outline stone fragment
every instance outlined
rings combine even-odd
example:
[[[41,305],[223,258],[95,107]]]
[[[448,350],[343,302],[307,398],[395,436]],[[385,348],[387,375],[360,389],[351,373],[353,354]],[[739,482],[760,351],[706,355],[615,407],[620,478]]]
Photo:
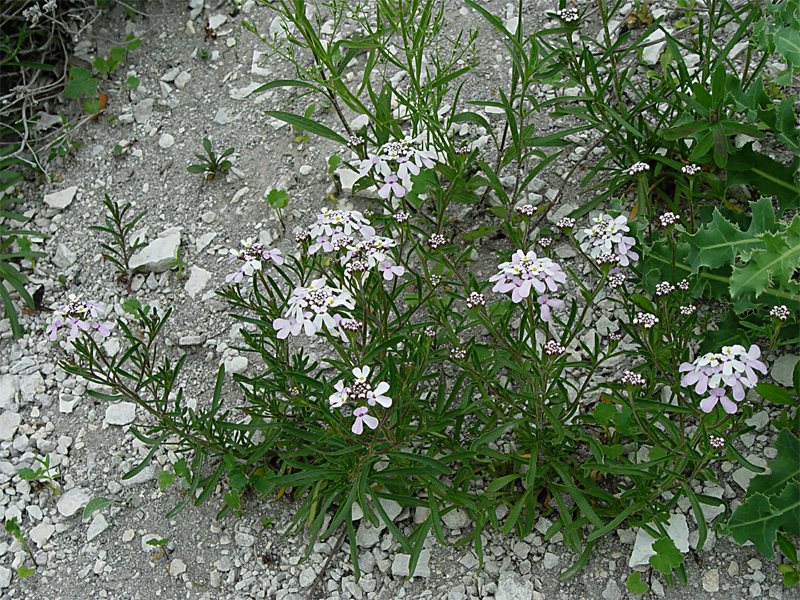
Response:
[[[21,422],[21,417],[17,412],[5,411],[0,416],[0,441],[11,441],[13,438]]]
[[[298,582],[301,588],[305,588],[311,586],[315,579],[316,579],[316,575],[313,569],[309,567],[307,567],[300,573],[299,577]]]
[[[152,480],[156,477],[153,465],[149,465],[134,476],[128,479],[121,479],[120,483],[125,487],[129,488]]]
[[[376,545],[380,539],[380,529],[376,528],[368,521],[362,521],[356,533],[356,542],[358,547],[365,548],[370,548]]]
[[[14,404],[16,400],[18,389],[19,391],[19,377],[11,374],[7,374],[0,377],[0,409],[5,409]]]
[[[9,587],[11,583],[12,573],[11,569],[4,567],[0,567],[0,588],[5,588]]]
[[[170,133],[165,133],[160,136],[158,144],[162,149],[167,149],[173,146],[175,142],[174,138]]]
[[[117,402],[108,406],[105,413],[106,422],[110,425],[114,425],[123,426],[132,423],[136,417],[136,404],[129,402]]]
[[[229,572],[233,567],[233,563],[230,557],[224,556],[217,560],[214,565],[218,571],[223,572]]]
[[[244,87],[231,90],[229,94],[232,99],[239,100],[243,100],[246,98],[262,85],[256,82],[253,82],[248,85]]]
[[[191,298],[195,298],[203,289],[211,278],[212,274],[208,271],[194,265],[191,269],[191,273],[189,278],[184,287],[184,289]]]
[[[649,45],[642,48],[641,55],[642,63],[646,65],[655,65],[658,61],[661,54],[666,44],[665,38],[666,36],[665,32],[661,29],[655,29],[644,42]]]
[[[183,70],[176,78],[174,82],[177,88],[183,90],[188,83],[191,79],[191,74]]]
[[[21,403],[30,403],[34,402],[36,394],[45,391],[45,383],[41,373],[37,371],[37,372],[21,377],[19,387]]]
[[[186,564],[180,559],[176,558],[171,561],[169,565],[169,574],[172,576],[177,577],[186,572],[187,568]]]
[[[29,531],[29,538],[41,549],[44,545],[55,532],[55,525],[48,523],[41,523]]]
[[[234,542],[239,546],[245,548],[253,546],[255,542],[254,536],[241,532],[236,532],[234,536]]]
[[[552,569],[556,567],[560,561],[560,557],[558,555],[548,552],[546,552],[543,559],[543,566],[547,569]]]
[[[198,253],[205,249],[216,236],[218,232],[210,232],[203,235],[196,239],[195,244],[195,249]]]
[[[67,269],[75,263],[77,259],[77,254],[71,250],[64,244],[58,244],[56,252],[52,259],[53,264],[62,269]]]
[[[254,50],[253,53],[250,71],[252,75],[263,77],[268,77],[272,75],[271,70],[262,65],[262,63],[266,64],[266,57],[260,50]]]
[[[495,595],[495,600],[530,600],[534,591],[534,586],[532,582],[524,580],[521,576],[513,572],[505,571],[500,574]]]
[[[218,110],[214,118],[213,117],[213,122],[222,125],[226,125],[232,123],[238,119],[239,115],[232,115],[229,109],[222,107],[218,109]]]
[[[87,531],[87,541],[91,541],[97,537],[109,527],[108,523],[104,516],[100,513],[97,513],[91,523]]]
[[[785,355],[775,360],[770,370],[770,374],[773,380],[780,385],[789,388],[793,388],[793,373],[796,363],[800,360],[800,356],[794,355]]]
[[[173,82],[178,75],[181,71],[180,67],[174,67],[165,73],[160,79],[160,81],[170,83],[168,82]]]
[[[396,577],[410,577],[409,571],[410,555],[406,554],[397,554],[392,563],[392,575]],[[431,573],[429,565],[430,555],[430,550],[424,548],[420,554],[413,576],[426,578],[430,577]]]
[[[75,186],[71,186],[63,190],[49,194],[44,196],[44,201],[50,208],[62,210],[71,204],[79,187]]]
[[[749,486],[750,480],[758,474],[744,467],[741,467],[734,472],[732,476],[733,480],[745,491]],[[768,474],[772,471],[768,467],[767,463],[762,457],[751,454],[746,457],[748,461],[757,466],[767,469],[763,474]]]
[[[225,23],[227,20],[227,16],[223,14],[217,14],[210,17],[208,22],[210,29],[215,30]]]
[[[451,529],[461,529],[469,523],[469,518],[467,514],[460,509],[455,509],[442,516],[442,520],[445,524],[445,525]]]
[[[166,271],[176,258],[177,252],[181,242],[181,236],[179,231],[172,231],[169,235],[157,238],[132,257],[130,262],[130,266],[132,270],[141,269],[147,271],[158,273]]]
[[[643,565],[649,565],[649,558],[657,553],[652,549],[652,545],[655,540],[645,530],[640,528],[638,531],[634,546],[629,562],[629,567],[633,568]],[[667,534],[673,541],[680,552],[685,553],[689,551],[689,537],[688,526],[685,515],[681,514],[673,514],[670,518],[666,527]]]
[[[622,596],[621,591],[615,580],[612,577],[608,582],[602,594],[603,600],[620,600]]]
[[[710,570],[703,574],[702,579],[702,586],[705,591],[711,593],[719,591],[719,570],[715,568]]]
[[[63,494],[59,499],[57,503],[58,512],[65,517],[71,517],[90,501],[92,497],[88,490],[83,488],[75,487]]]
[[[150,119],[152,117],[154,101],[151,97],[140,101],[135,106],[133,110],[133,119],[139,124],[146,124]]]
[[[233,356],[228,358],[224,360],[225,370],[227,373],[234,374],[234,373],[239,374],[243,373],[247,369],[249,362],[246,357],[237,356]]]

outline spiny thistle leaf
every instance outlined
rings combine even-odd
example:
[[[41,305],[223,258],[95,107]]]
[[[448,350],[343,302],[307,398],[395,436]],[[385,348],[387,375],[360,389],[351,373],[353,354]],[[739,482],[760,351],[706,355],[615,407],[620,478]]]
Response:
[[[789,429],[782,429],[775,444],[778,454],[774,460],[769,461],[770,474],[758,475],[751,480],[746,494],[746,498],[758,493],[768,496],[778,495],[789,482],[793,480],[800,481],[800,440],[790,433]]]
[[[789,227],[779,233],[765,233],[761,237],[762,248],[753,251],[748,264],[743,267],[734,267],[731,279],[731,293],[734,297],[753,294],[757,297],[775,282],[775,287],[782,289],[791,289],[796,287],[796,283],[791,279],[794,272],[800,265],[800,216],[795,215]]]
[[[744,232],[735,224],[726,219],[718,209],[714,210],[711,222],[693,235],[685,234],[684,238],[690,246],[688,260],[694,274],[702,267],[717,268],[734,262],[738,254],[745,257],[755,250],[764,246],[759,237],[768,232],[778,232],[782,225],[775,222],[771,198],[762,197],[758,201],[750,203],[753,215],[749,228]]]

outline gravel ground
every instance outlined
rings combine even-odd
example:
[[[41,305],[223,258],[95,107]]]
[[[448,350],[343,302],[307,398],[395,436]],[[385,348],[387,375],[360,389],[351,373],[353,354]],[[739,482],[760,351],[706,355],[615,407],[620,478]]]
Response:
[[[55,167],[55,183],[21,188],[30,228],[50,236],[36,245],[51,257],[37,262],[29,277],[33,288],[44,286],[44,307],[57,307],[67,293],[58,278],[64,276],[68,291],[117,308],[130,296],[174,311],[167,333],[171,355],[189,354],[183,378],[187,398],[204,401],[221,362],[232,372],[245,372],[257,365],[233,348],[242,340],[237,326],[215,294],[230,271],[230,251],[248,236],[294,253],[293,229],[308,224],[331,187],[325,159],[339,148],[320,139],[296,145],[290,128],[264,115],[264,109],[285,109],[290,96],[285,89],[252,94],[260,84],[292,75],[276,58],[260,66],[261,42],[242,28],[230,2],[176,2],[168,0],[138,5],[143,14],[127,19],[119,8],[109,12],[77,48],[78,61],[103,53],[129,33],[144,34],[144,44],[131,54],[126,74],[142,80],[137,91],[110,91],[106,117],[84,123],[71,134],[84,143]],[[303,599],[332,551],[335,539],[317,543],[304,562],[305,538],[282,536],[297,507],[288,500],[245,502],[241,515],[215,520],[224,489],[217,490],[203,506],[188,508],[170,520],[163,517],[182,498],[174,485],[159,491],[157,473],[178,459],[173,453],[159,450],[152,465],[130,481],[120,477],[148,452],[127,430],[137,417],[134,406],[110,406],[87,395],[87,384],[57,369],[58,349],[42,334],[52,315],[45,310],[20,315],[27,334],[14,342],[7,319],[0,323],[0,505],[7,518],[17,516],[40,566],[34,576],[20,580],[15,569],[30,560],[20,544],[9,536],[0,543],[0,598],[54,599]],[[316,598],[385,600],[400,598],[447,600],[621,599],[634,596],[625,589],[630,563],[642,559],[635,530],[622,530],[601,540],[584,571],[565,583],[556,578],[576,557],[560,539],[542,540],[549,523],[544,517],[524,540],[485,531],[486,562],[480,572],[473,551],[451,545],[471,530],[466,516],[456,511],[444,517],[448,547],[430,539],[414,578],[407,578],[407,558],[388,532],[358,523],[362,578],[356,583],[346,546],[336,553],[322,579]],[[796,589],[784,590],[774,561],[712,534],[702,552],[695,554],[696,528],[686,502],[673,520],[677,546],[687,553],[688,588],[665,588],[656,573],[651,582],[654,597],[675,599],[800,598]],[[98,234],[88,228],[103,223],[103,194],[147,213],[140,223],[143,238],[166,257],[148,256],[128,292],[101,257]],[[499,37],[472,10],[447,0],[448,28],[480,27],[481,62],[465,89],[464,98],[480,99],[508,68]],[[226,177],[209,182],[185,171],[207,136],[217,151],[234,146],[234,167]],[[554,197],[570,167],[586,153],[593,138],[577,135],[566,159],[541,175],[529,200],[533,203]],[[743,438],[743,450],[756,465],[774,457],[774,410],[765,407],[753,415],[756,431]],[[752,474],[728,462],[721,464],[719,483],[697,490],[737,503]],[[16,471],[47,455],[59,474],[60,497],[41,484],[20,480]],[[289,191],[286,235],[263,197],[272,187]],[[120,500],[82,522],[82,506],[97,495]],[[243,11],[265,31],[273,18],[267,8],[247,1]],[[772,364],[773,377],[784,385],[797,356],[784,355]],[[553,4],[529,2],[526,17],[543,25]],[[598,308],[593,315],[595,331],[614,331],[613,315]],[[407,531],[422,513],[396,510],[396,524]],[[186,267],[181,277],[166,264],[179,244]],[[484,3],[489,10],[513,20],[513,8],[495,0]],[[565,126],[543,114],[536,123],[543,134]],[[242,396],[231,381],[225,387],[225,400],[233,405]],[[163,554],[145,543],[153,537],[170,539]],[[479,145],[485,141],[471,125],[461,133]],[[73,109],[74,102],[48,108],[52,114]],[[341,202],[364,210],[367,202],[358,198]],[[573,209],[566,202],[556,210],[552,221]],[[572,249],[559,247],[555,255],[569,261]],[[481,223],[466,211],[464,228]],[[332,113],[316,115],[333,128]],[[318,342],[307,347],[312,353],[324,351]],[[301,113],[307,99],[289,106]],[[207,61],[195,56],[199,49],[207,51]]]

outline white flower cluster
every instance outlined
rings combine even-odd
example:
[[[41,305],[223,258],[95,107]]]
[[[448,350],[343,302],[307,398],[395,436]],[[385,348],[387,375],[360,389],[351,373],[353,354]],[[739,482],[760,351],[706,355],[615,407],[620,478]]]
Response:
[[[380,197],[387,198],[392,194],[398,197],[404,197],[411,188],[410,175],[418,175],[423,168],[433,168],[437,157],[435,152],[427,150],[419,150],[412,145],[413,141],[406,138],[399,141],[389,142],[381,146],[378,153],[370,156],[360,162],[358,176],[362,177],[372,173],[374,177],[382,179],[383,183],[378,192]]]
[[[615,253],[621,266],[628,266],[631,260],[638,260],[639,255],[632,250],[635,243],[635,238],[625,235],[629,230],[626,217],[621,215],[615,218],[605,214],[593,219],[593,227],[581,230],[576,236],[580,243],[581,249],[595,260],[600,255],[606,253]]]
[[[490,282],[496,282],[492,291],[503,293],[512,292],[512,302],[519,303],[529,296],[532,290],[539,294],[539,302],[543,318],[546,322],[550,320],[550,313],[549,308],[560,308],[564,305],[562,300],[548,298],[547,292],[558,292],[558,284],[566,283],[566,275],[559,265],[545,257],[538,258],[532,250],[526,253],[518,249],[512,256],[510,261],[498,265],[499,272],[490,278]]]
[[[244,248],[240,250],[230,250],[233,255],[231,262],[241,261],[245,263],[233,273],[226,276],[226,282],[232,282],[237,283],[241,282],[244,276],[251,276],[257,271],[261,271],[264,261],[270,260],[278,265],[282,265],[284,260],[279,249],[267,249],[262,243],[254,242],[251,237],[246,240],[241,242]]]
[[[342,319],[341,315],[334,315],[333,310],[338,308],[353,309],[355,305],[352,296],[348,291],[333,287],[328,285],[323,277],[311,282],[308,287],[299,287],[294,290],[288,301],[288,309],[283,318],[274,319],[273,326],[278,332],[278,337],[283,340],[290,335],[299,335],[302,331],[309,337],[324,329],[341,336],[343,333],[340,327]]]
[[[695,386],[695,392],[702,395],[708,391],[709,395],[700,402],[700,409],[709,414],[719,402],[728,415],[737,411],[737,403],[743,400],[746,395],[745,388],[753,388],[759,382],[755,371],[767,374],[766,364],[758,360],[761,352],[757,345],[751,345],[749,350],[740,345],[723,347],[720,353],[708,352],[691,363],[686,362],[680,365],[679,372],[684,373],[680,384],[685,387]],[[725,387],[731,387],[733,400],[727,397]]]
[[[91,300],[80,301],[76,295],[71,294],[68,302],[55,311],[55,320],[46,328],[50,341],[56,341],[59,329],[69,328],[69,338],[74,339],[79,335],[80,331],[89,332],[93,329],[98,331],[104,338],[111,334],[109,328],[95,320],[101,318],[104,314],[104,310],[101,304]]]
[[[319,252],[341,252],[340,265],[345,266],[347,274],[360,273],[376,267],[387,281],[405,274],[405,267],[397,265],[387,253],[388,249],[397,245],[393,239],[375,235],[375,230],[363,214],[357,211],[339,210],[330,210],[325,207],[318,216],[316,223],[310,227],[308,232],[310,243],[307,253],[312,254]],[[363,239],[357,242],[353,235],[361,234]]]
[[[384,382],[379,382],[374,388],[368,380],[371,368],[367,367],[351,369],[355,379],[348,387],[341,380],[334,385],[336,392],[329,397],[329,402],[332,408],[341,408],[348,404],[358,403],[360,405],[352,411],[356,419],[350,430],[355,434],[360,435],[363,431],[363,426],[367,425],[370,429],[376,429],[379,423],[378,419],[369,413],[369,407],[373,407],[378,404],[385,408],[392,407],[392,399],[384,394],[389,391],[390,385]]]
[[[47,0],[41,9],[38,2],[32,6],[25,9],[22,13],[23,19],[24,17],[31,27],[35,27],[38,23],[39,19],[47,13],[53,12],[57,6],[57,0]]]

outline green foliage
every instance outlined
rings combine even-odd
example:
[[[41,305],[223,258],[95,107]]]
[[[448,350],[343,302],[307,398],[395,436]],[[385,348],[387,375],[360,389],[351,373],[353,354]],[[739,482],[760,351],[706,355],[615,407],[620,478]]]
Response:
[[[105,226],[91,226],[90,229],[103,232],[111,236],[111,241],[100,245],[105,251],[102,258],[115,266],[120,279],[126,279],[131,276],[130,261],[138,249],[143,248],[146,244],[139,238],[131,240],[132,230],[147,211],[143,211],[128,221],[126,215],[131,207],[131,203],[126,203],[121,209],[117,201],[111,201],[107,193],[104,197],[104,204],[107,210],[105,218]]]
[[[727,524],[726,529],[737,543],[741,544],[751,540],[761,554],[769,558],[774,556],[774,545],[779,529],[789,535],[800,536],[800,441],[785,428],[780,433],[775,445],[778,450],[778,457],[770,462],[771,473],[767,475],[758,475],[751,480],[743,502],[734,512]]]
[[[18,293],[23,302],[31,309],[35,308],[34,300],[25,288],[28,281],[27,277],[20,272],[20,267],[16,262],[24,259],[33,260],[46,257],[45,253],[30,250],[30,236],[43,237],[42,234],[13,227],[8,221],[23,223],[29,219],[8,209],[19,201],[16,197],[6,196],[5,190],[17,179],[13,177],[8,177],[9,171],[1,171],[6,176],[5,180],[0,179],[0,217],[4,218],[0,226],[0,295],[3,305],[3,316],[9,319],[14,337],[18,339],[22,336],[23,330],[19,323],[15,305],[5,284]]]
[[[796,215],[790,224],[775,220],[775,215],[770,198],[762,197],[758,201],[749,203],[752,213],[746,230],[714,208],[712,220],[693,234],[683,233],[687,250],[686,261],[693,275],[703,271],[727,267],[728,271],[723,271],[731,297],[743,306],[753,306],[756,300],[767,292],[773,299],[772,304],[784,303],[796,309],[800,306],[800,284],[792,278],[795,270],[800,267],[800,218]]]
[[[771,54],[777,50],[778,53],[787,67],[775,80],[779,83],[785,85],[791,83],[792,75],[796,70],[800,70],[800,2],[796,0],[779,0],[775,2],[766,2],[766,15],[754,24],[754,39],[758,45],[758,49]]]
[[[54,485],[54,480],[61,476],[57,473],[51,473],[50,460],[50,456],[48,453],[43,459],[38,457],[34,456],[34,460],[42,465],[35,470],[28,468],[24,468],[18,469],[18,474],[20,478],[29,481],[43,481],[56,495],[60,494],[60,490]]]
[[[677,548],[673,540],[667,536],[654,541],[651,548],[657,553],[649,558],[649,562],[652,567],[663,574],[667,575],[671,573],[672,569],[680,566],[683,562],[685,557]]]
[[[211,150],[211,143],[209,139],[203,138],[203,147],[207,155],[194,154],[201,161],[199,164],[191,165],[187,168],[188,172],[201,174],[204,173],[207,180],[213,180],[216,176],[227,173],[231,166],[231,161],[224,159],[234,153],[234,147],[226,149],[219,157]]]
[[[626,586],[629,592],[636,594],[643,594],[647,592],[649,588],[648,584],[641,581],[641,573],[637,572],[631,572],[626,581]]]
[[[5,530],[13,535],[13,537],[21,543],[35,566],[37,564],[33,554],[23,535],[20,527],[17,521],[17,517],[14,517],[5,521]],[[35,568],[28,568],[23,565],[18,568],[19,577],[28,577],[34,573]]]
[[[82,520],[87,520],[93,513],[106,507],[114,503],[114,501],[104,497],[96,497],[89,501],[84,509],[82,516]]]

